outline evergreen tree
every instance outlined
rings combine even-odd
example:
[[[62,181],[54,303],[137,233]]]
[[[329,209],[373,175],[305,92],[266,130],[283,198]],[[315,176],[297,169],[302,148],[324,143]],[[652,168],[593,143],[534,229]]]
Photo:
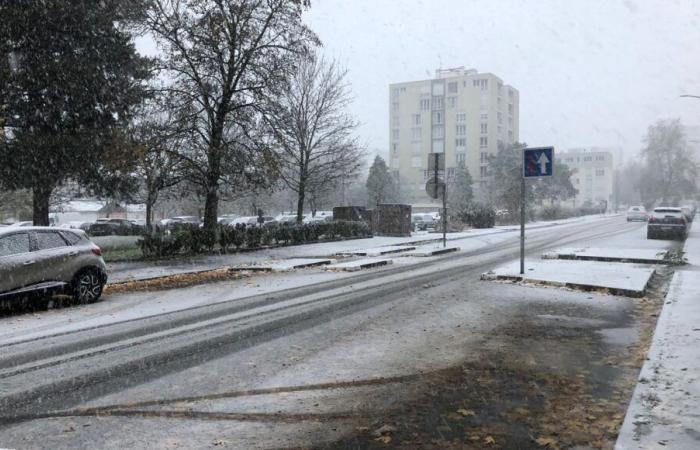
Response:
[[[398,200],[397,190],[395,181],[390,173],[385,161],[380,156],[376,156],[374,161],[369,170],[369,174],[366,183],[368,199],[368,207],[374,207],[381,203],[392,203]]]
[[[70,179],[109,193],[129,186],[123,182],[130,170],[123,163],[130,160],[131,149],[125,146],[120,131],[130,118],[132,107],[144,97],[145,81],[148,76],[148,61],[137,54],[126,26],[139,9],[139,1],[105,0],[101,1],[28,0],[0,2],[0,122],[4,128],[0,145],[0,185],[9,190],[26,189],[32,191],[34,224],[49,225],[49,200],[55,189]]]
[[[452,215],[457,215],[468,208],[473,199],[473,181],[470,173],[464,162],[460,162],[457,167],[455,177],[453,181],[448,184],[447,195],[448,207]]]

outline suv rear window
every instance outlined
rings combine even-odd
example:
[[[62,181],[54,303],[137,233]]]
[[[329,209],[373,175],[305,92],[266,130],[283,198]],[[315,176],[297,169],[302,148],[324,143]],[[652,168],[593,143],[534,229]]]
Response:
[[[68,241],[70,245],[74,245],[81,241],[81,237],[75,233],[70,232],[66,231],[62,231],[61,233],[64,238]]]
[[[64,247],[67,245],[66,241],[62,238],[60,234],[56,232],[37,232],[36,235],[37,245],[39,250],[44,250],[53,248]]]
[[[653,211],[656,213],[673,213],[677,214],[681,213],[681,210],[680,209],[672,208],[668,208],[658,209],[658,208]]]
[[[13,255],[22,253],[26,253],[30,251],[29,237],[28,233],[18,233],[7,236],[0,237],[0,257]]]

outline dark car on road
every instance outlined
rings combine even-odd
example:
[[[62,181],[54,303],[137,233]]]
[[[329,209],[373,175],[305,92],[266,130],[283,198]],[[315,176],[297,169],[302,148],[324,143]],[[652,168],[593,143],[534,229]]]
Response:
[[[39,294],[60,293],[71,295],[78,303],[90,303],[99,299],[107,279],[106,268],[99,247],[90,241],[86,234],[80,230],[72,230],[44,227],[27,227],[19,229],[3,228],[0,232],[0,300],[12,300]]]
[[[684,239],[687,237],[689,222],[680,207],[656,207],[649,216],[647,224],[647,239],[654,239],[666,237],[680,239]]]

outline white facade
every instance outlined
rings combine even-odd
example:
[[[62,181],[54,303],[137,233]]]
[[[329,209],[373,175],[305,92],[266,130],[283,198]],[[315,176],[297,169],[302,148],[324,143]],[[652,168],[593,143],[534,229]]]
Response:
[[[608,207],[612,207],[614,200],[614,176],[615,166],[613,152],[597,148],[586,149],[578,147],[556,155],[560,162],[567,165],[572,170],[571,181],[578,192],[574,198],[567,201],[568,205],[572,207],[595,206],[605,203]]]
[[[458,68],[438,71],[434,79],[390,84],[389,125],[390,136],[389,147],[389,167],[398,181],[403,194],[411,203],[436,203],[425,193],[425,183],[432,175],[428,170],[428,153],[444,153],[446,173],[442,175],[449,180],[453,176],[460,162],[464,162],[478,188],[480,182],[486,182],[488,156],[497,153],[499,143],[508,144],[519,140],[519,92],[493,74]]]

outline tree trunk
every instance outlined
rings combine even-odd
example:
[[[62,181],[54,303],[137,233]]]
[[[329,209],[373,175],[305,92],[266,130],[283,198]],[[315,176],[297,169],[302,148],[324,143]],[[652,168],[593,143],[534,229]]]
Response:
[[[146,203],[146,232],[150,234],[152,231],[153,208],[155,202],[152,194],[149,192],[147,196]]]
[[[204,221],[203,229],[208,230],[215,231],[218,221],[218,211],[219,191],[218,184],[215,184],[208,187],[205,200]]]
[[[297,223],[299,224],[303,223],[303,214],[305,198],[306,182],[306,176],[305,171],[303,167],[301,167],[298,188],[297,211]]]
[[[297,210],[297,223],[299,224],[303,223],[303,214],[305,198],[305,193],[303,187],[304,186],[300,186],[300,189],[298,193]]]
[[[40,186],[35,186],[32,191],[33,195],[33,224],[36,226],[50,226],[49,217],[49,203],[52,192],[52,188],[48,185],[42,185]]]

